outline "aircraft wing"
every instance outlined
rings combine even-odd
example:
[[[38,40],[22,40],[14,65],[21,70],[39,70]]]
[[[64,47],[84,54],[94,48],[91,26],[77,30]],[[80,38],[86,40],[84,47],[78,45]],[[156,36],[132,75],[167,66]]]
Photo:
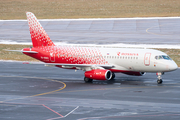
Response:
[[[109,65],[97,64],[66,64],[52,63],[45,63],[45,65],[56,65],[54,66],[58,65],[63,66],[67,67],[65,66],[70,67],[102,67],[106,69],[109,69],[115,67],[113,65]]]
[[[80,67],[78,68],[85,67],[97,67],[95,68],[100,67],[101,67],[105,69],[109,69],[114,67],[114,65],[99,64],[71,64],[57,63],[48,63],[38,62],[34,63],[24,62],[24,64],[44,64],[46,66],[62,66],[62,68],[67,68]]]

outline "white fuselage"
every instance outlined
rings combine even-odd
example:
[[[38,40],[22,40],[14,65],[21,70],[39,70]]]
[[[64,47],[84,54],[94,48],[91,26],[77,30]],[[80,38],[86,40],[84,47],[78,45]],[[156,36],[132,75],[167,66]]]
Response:
[[[160,51],[151,49],[145,49],[125,48],[106,48],[86,47],[71,47],[55,46],[52,46],[48,47],[41,47],[37,49],[34,48],[34,51],[38,51],[39,53],[35,56],[37,57],[38,56],[40,58],[35,58],[44,62],[58,65],[59,64],[63,64],[65,68],[69,68],[74,66],[72,65],[78,66],[81,70],[81,68],[85,71],[87,71],[91,70],[91,65],[95,66],[104,66],[109,65],[114,66],[114,67],[110,69],[117,70],[132,71],[141,72],[165,72],[172,71],[177,69],[177,64],[166,54]],[[88,67],[80,67],[83,65],[87,66]]]
[[[155,59],[156,56],[160,56],[162,55],[166,56],[168,55],[160,51],[151,49],[139,49],[121,48],[100,48],[101,53],[102,51],[102,55],[108,62],[108,63],[115,66],[113,69],[122,70],[134,71],[141,72],[163,72],[172,71],[177,69],[177,64],[171,59]]]

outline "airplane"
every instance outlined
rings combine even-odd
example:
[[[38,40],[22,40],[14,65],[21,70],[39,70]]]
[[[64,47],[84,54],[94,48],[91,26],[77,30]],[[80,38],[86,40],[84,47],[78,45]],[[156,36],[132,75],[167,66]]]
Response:
[[[23,49],[19,51],[27,55],[43,62],[42,64],[55,66],[60,68],[69,69],[81,70],[85,71],[84,76],[84,82],[92,82],[93,79],[98,80],[108,80],[106,81],[114,80],[115,76],[115,73],[121,73],[129,75],[138,76],[143,76],[147,72],[156,73],[158,79],[156,83],[161,84],[163,81],[161,76],[166,72],[173,71],[178,68],[177,64],[165,53],[158,50],[148,49],[124,48],[106,48],[100,47],[102,48],[92,47],[83,47],[69,46],[71,47],[63,46],[56,46],[49,37],[33,13],[29,12],[26,12],[33,47]]]

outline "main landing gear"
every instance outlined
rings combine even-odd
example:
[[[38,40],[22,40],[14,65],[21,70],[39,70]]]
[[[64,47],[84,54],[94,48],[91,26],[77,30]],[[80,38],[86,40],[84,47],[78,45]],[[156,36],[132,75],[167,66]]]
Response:
[[[92,79],[85,77],[84,78],[85,83],[92,83],[93,79]]]
[[[116,73],[112,72],[112,76],[111,80],[114,80],[115,76],[115,74]]]
[[[165,72],[158,72],[155,74],[159,77],[156,78],[158,78],[157,82],[158,84],[162,84],[163,81],[161,75],[165,74],[163,73]]]

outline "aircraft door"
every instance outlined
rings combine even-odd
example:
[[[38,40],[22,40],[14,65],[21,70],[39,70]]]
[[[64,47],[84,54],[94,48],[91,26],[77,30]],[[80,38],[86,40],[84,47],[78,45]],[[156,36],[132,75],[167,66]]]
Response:
[[[149,66],[150,65],[150,61],[151,53],[145,53],[144,60],[144,62],[145,66]]]
[[[51,62],[55,62],[55,54],[54,53],[50,53],[50,60]]]

